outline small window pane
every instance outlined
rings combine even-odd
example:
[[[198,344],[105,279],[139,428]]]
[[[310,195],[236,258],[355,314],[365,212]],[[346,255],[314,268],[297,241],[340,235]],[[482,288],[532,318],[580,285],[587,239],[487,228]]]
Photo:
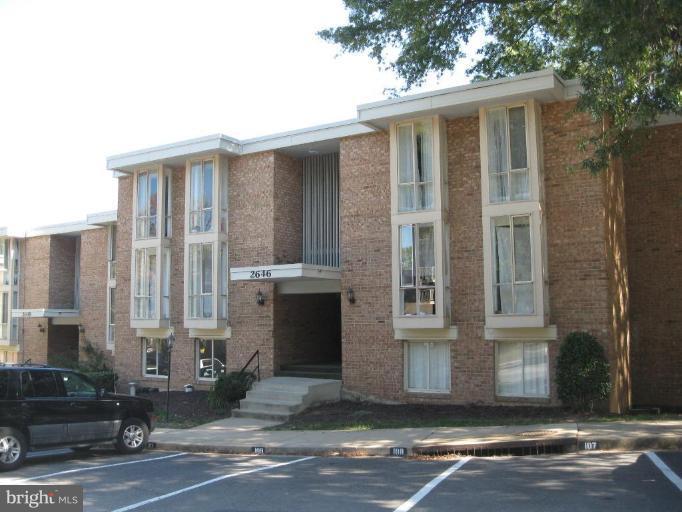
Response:
[[[429,343],[429,390],[448,390],[450,386],[449,384],[450,372],[450,352],[448,343]]]
[[[502,108],[488,111],[487,116],[487,134],[488,156],[488,173],[506,172],[509,168],[507,158],[507,136],[506,109]]]
[[[201,209],[201,189],[202,167],[200,162],[193,162],[191,168],[191,186],[190,211],[197,211]]]
[[[400,250],[401,272],[401,286],[414,286],[415,282],[414,271],[414,250],[413,229],[413,225],[404,225],[400,227]]]
[[[435,288],[419,289],[419,315],[435,315]]]
[[[514,240],[514,256],[515,278],[515,282],[527,282],[532,280],[532,262],[530,232],[530,216],[518,216],[513,218],[514,232],[513,236]]]
[[[497,284],[512,282],[511,236],[510,217],[504,217],[497,217],[492,219],[493,235],[494,274],[493,282]]]
[[[435,245],[434,236],[434,229],[433,224],[420,224],[418,232],[419,234],[419,264],[418,273],[420,286],[435,286],[435,258],[434,249]]]
[[[157,215],[158,183],[158,176],[156,172],[149,172],[149,215],[153,216]]]
[[[532,314],[534,311],[534,292],[532,282],[527,284],[515,284],[514,289],[515,296],[514,311],[517,314]]]
[[[433,208],[433,183],[427,183],[418,185],[418,199],[419,209],[429,209]]]
[[[402,300],[401,306],[403,315],[417,315],[417,305],[416,288],[409,288],[407,289],[401,290]]]
[[[430,122],[428,123],[418,123],[415,125],[416,133],[415,135],[417,148],[417,177],[416,181],[421,182],[429,182],[433,181],[432,156],[433,151],[432,126]]]
[[[412,125],[407,125],[398,127],[398,156],[399,178],[399,183],[411,183],[414,181],[413,158]]]
[[[500,395],[515,396],[519,396],[523,394],[523,343],[497,343],[497,393]]]
[[[424,390],[428,388],[428,374],[429,368],[428,351],[428,347],[427,343],[408,343],[408,389],[415,389]]]
[[[137,216],[147,216],[147,173],[142,173],[138,175],[137,184]]]
[[[511,108],[508,112],[509,118],[509,129],[511,160],[511,169],[520,169],[527,168],[527,155],[525,126],[525,106]]]
[[[511,200],[522,200],[529,199],[530,195],[529,188],[529,171],[527,170],[513,171],[510,173],[511,179]],[[506,188],[506,181],[505,186]]]
[[[410,211],[414,210],[414,187],[411,183],[406,185],[399,185],[399,211]]]
[[[514,312],[514,306],[512,290],[512,284],[494,285],[494,310],[496,314],[509,314]]]
[[[548,376],[548,348],[547,343],[524,343],[524,394],[532,396],[547,396],[549,393]]]
[[[212,293],[212,251],[213,247],[212,244],[202,244],[202,293]]]
[[[203,187],[203,208],[208,208],[212,207],[213,201],[213,161],[209,160],[209,161],[204,162]]]

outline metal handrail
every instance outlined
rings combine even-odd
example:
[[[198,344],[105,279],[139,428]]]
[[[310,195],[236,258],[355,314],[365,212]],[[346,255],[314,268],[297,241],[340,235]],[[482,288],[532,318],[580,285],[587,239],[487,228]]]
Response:
[[[253,370],[249,372],[253,377],[255,373],[258,382],[260,379],[260,367],[259,350],[256,350],[247,362],[242,368],[239,373],[241,375],[245,373],[247,369],[253,361],[256,358],[256,366]]]

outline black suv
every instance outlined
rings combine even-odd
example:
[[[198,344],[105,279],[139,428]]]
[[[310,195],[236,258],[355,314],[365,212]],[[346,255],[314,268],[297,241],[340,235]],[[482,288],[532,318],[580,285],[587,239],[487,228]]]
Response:
[[[114,394],[100,390],[85,376],[71,370],[34,365],[0,365],[0,471],[15,469],[22,464],[28,451],[59,447],[70,447],[78,451],[89,449],[92,445],[113,441],[120,453],[135,453],[143,450],[153,429],[153,405],[151,401],[133,396]]]

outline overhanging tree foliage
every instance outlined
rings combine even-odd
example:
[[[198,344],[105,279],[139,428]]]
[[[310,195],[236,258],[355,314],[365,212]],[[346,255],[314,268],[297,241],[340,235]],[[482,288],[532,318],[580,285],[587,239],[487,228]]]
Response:
[[[653,124],[658,115],[666,113],[682,114],[682,0],[605,0],[601,1],[577,0],[480,1],[476,0],[343,0],[349,12],[349,25],[323,30],[319,34],[323,39],[339,44],[345,52],[366,52],[380,64],[387,63],[404,81],[405,90],[421,83],[429,72],[441,73],[452,68],[464,56],[462,49],[479,28],[485,30],[487,41],[479,50],[477,62],[467,71],[475,80],[496,78],[553,67],[563,78],[579,78],[584,89],[578,101],[578,108],[591,114],[596,120],[608,119],[606,130],[582,143],[586,154],[581,166],[596,173],[607,167],[610,157],[624,155],[634,147],[633,140]]]

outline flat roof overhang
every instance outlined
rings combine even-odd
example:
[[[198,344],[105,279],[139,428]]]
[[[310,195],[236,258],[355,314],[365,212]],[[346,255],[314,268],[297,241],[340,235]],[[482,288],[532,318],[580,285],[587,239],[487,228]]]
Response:
[[[265,282],[276,283],[279,293],[286,294],[321,293],[340,293],[341,270],[339,268],[301,263],[295,264],[273,265],[234,268],[230,269],[231,281]]]
[[[298,158],[312,154],[323,154],[338,151],[340,138],[372,132],[376,130],[360,123],[355,119],[333,123],[243,140],[239,140],[222,134],[217,134],[107,157],[107,169],[124,174],[128,174],[143,166],[161,163],[171,166],[184,166],[187,159],[202,156],[220,154],[236,156],[272,150],[277,150]]]
[[[553,102],[577,97],[579,86],[576,80],[565,81],[551,69],[545,69],[537,72],[522,74],[515,77],[477,82],[461,86],[407,96],[388,100],[358,105],[358,119],[361,123],[380,129],[387,129],[390,123],[404,119],[435,115],[442,115],[447,118],[465,117],[477,114],[479,107],[524,100],[534,98],[541,102]]]
[[[45,318],[52,319],[55,325],[77,325],[81,323],[80,310],[76,309],[12,309],[12,318]]]

